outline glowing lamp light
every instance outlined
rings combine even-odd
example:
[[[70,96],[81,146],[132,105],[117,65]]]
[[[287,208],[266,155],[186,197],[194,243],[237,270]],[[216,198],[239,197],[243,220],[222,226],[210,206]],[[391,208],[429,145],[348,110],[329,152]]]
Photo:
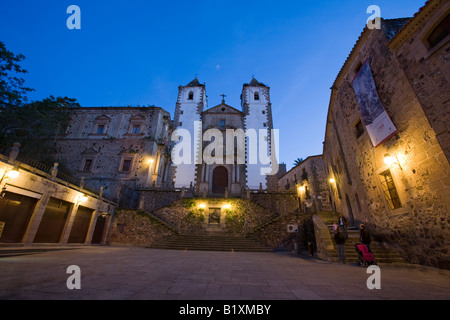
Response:
[[[83,194],[83,195],[79,197],[79,203],[85,203],[88,199],[88,197],[87,196]]]
[[[153,158],[149,158],[147,162],[149,165],[153,164],[154,160]]]
[[[14,179],[18,177],[19,175],[20,174],[18,169],[15,168],[11,170],[6,173],[5,176],[7,178]]]
[[[335,179],[331,178],[329,180],[330,183],[335,183]]]
[[[231,209],[231,204],[226,204],[222,207],[227,210]]]
[[[383,160],[385,164],[390,165],[394,164],[397,161],[395,157],[394,157],[389,154],[385,154],[384,158]]]
[[[206,204],[202,203],[200,204],[199,205],[200,210],[201,209],[205,209],[206,208]]]

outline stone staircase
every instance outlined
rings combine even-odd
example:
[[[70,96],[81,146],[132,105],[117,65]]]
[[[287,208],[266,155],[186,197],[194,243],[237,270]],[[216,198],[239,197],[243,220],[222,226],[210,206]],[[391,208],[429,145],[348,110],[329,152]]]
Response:
[[[382,243],[376,242],[372,240],[371,245],[371,249],[377,264],[395,264],[406,263],[404,259],[392,248],[387,247],[386,245]],[[345,249],[346,263],[355,263],[358,258],[358,254],[355,248],[354,244],[359,241],[359,237],[360,233],[358,229],[354,228],[350,228],[347,232],[349,238],[347,240],[345,244]],[[336,251],[329,255],[336,261],[338,261],[337,251]],[[334,235],[332,226],[333,225],[329,226],[331,236],[334,244],[336,248],[336,245],[334,242]]]
[[[182,250],[209,251],[223,251],[246,252],[269,252],[273,251],[269,248],[252,239],[238,236],[218,235],[172,235],[148,247],[155,249]]]

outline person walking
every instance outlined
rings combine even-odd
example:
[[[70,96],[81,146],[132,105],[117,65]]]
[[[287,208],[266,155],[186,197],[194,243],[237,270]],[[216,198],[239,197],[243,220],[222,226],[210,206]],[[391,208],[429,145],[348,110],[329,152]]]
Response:
[[[345,245],[346,237],[342,230],[340,226],[338,226],[335,234],[334,237],[335,242],[337,247],[338,255],[338,261],[341,261],[344,265],[345,263]]]

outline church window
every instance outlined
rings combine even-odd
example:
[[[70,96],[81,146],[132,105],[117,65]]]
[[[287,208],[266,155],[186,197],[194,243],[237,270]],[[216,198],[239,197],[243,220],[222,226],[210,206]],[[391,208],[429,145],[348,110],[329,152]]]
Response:
[[[219,122],[219,126],[220,128],[224,128],[226,124],[226,120],[224,119],[220,119]]]
[[[138,125],[134,125],[132,128],[132,132],[130,133],[135,134],[139,134],[140,132],[140,126]]]
[[[263,109],[262,114],[265,114],[265,110],[264,111]]]
[[[188,100],[193,100],[194,99],[194,95],[193,91],[190,91],[188,95]]]
[[[98,125],[97,128],[97,134],[103,134],[105,131],[105,125]]]
[[[105,135],[107,132],[109,124],[111,120],[110,118],[105,115],[101,115],[95,119],[94,127],[92,133],[94,135]]]
[[[259,94],[260,93],[256,92],[254,94],[254,100],[259,100]]]
[[[94,159],[85,159],[83,164],[82,171],[85,172],[90,172],[92,168],[93,160]]]
[[[130,172],[131,170],[132,160],[130,159],[123,159],[121,166],[121,167],[120,171],[123,172]]]
[[[448,36],[450,35],[450,14],[448,14],[437,26],[428,36],[426,40],[429,48],[430,49],[434,48],[436,46],[443,40]]]
[[[266,127],[267,127],[267,123],[263,123],[263,126]]]
[[[391,210],[400,208],[402,206],[400,200],[394,181],[391,173],[390,170],[386,170],[380,174],[381,183],[384,194],[389,206]]]
[[[145,122],[145,117],[141,115],[135,115],[130,118],[130,122],[128,132],[127,134],[136,135],[142,134],[142,129],[144,128]]]

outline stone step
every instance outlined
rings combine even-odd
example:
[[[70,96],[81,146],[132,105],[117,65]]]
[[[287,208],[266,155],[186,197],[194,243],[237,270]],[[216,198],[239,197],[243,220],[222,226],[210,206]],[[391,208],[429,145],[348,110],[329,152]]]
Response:
[[[252,239],[240,237],[226,236],[202,236],[176,235],[165,238],[164,240],[150,246],[148,247],[150,248],[180,250],[215,251],[230,251],[253,252],[268,252],[272,251],[270,248],[266,247]]]
[[[377,241],[372,241],[371,245],[371,249],[374,257],[377,263],[396,264],[401,264],[406,262],[398,253],[395,249],[387,247],[381,243],[375,242]],[[346,260],[349,262],[356,261],[358,258],[358,253],[354,245],[355,243],[359,242],[359,230],[355,229],[347,229],[348,238],[345,244],[345,250]],[[330,234],[334,245],[336,246],[333,235],[334,235],[332,227],[329,226],[330,230]],[[330,255],[337,261],[337,251]]]

